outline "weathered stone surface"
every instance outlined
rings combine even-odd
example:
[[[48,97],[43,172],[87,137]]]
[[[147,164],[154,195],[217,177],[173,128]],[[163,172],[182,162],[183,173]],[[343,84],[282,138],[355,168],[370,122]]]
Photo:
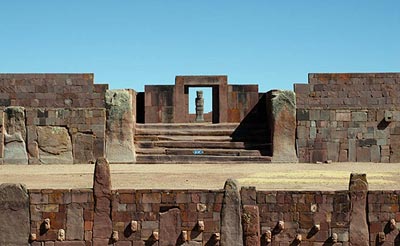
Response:
[[[74,163],[93,163],[95,162],[95,158],[93,154],[94,152],[94,138],[93,134],[79,133],[77,133],[73,135],[73,150],[74,148],[73,155]]]
[[[29,213],[29,197],[25,186],[21,184],[0,184],[0,220],[3,223],[0,223],[0,245],[5,246],[26,246],[30,232]]]
[[[173,208],[164,213],[160,213],[159,237],[159,244],[169,246],[169,245],[173,246],[177,244],[177,241],[181,233],[181,214],[179,209],[177,208]]]
[[[358,174],[352,173],[350,177],[350,182],[349,187],[351,203],[350,219],[349,232],[349,240],[350,244],[355,245],[364,246],[370,245],[369,240],[369,233],[367,220],[366,207],[367,201],[368,183],[366,178],[366,174]]]
[[[26,149],[26,139],[25,116],[25,111],[23,107],[9,107],[5,109],[5,114],[4,123],[5,127],[4,142],[5,142],[4,149],[4,163],[9,164],[28,164],[28,155]]]
[[[106,155],[108,160],[112,163],[135,163],[134,135],[135,117],[134,113],[135,109],[133,97],[134,99],[135,92],[131,90],[108,90],[106,93],[106,107],[107,111],[106,134]]]
[[[237,181],[229,179],[225,182],[224,189],[225,190],[221,212],[221,240],[220,242],[221,246],[228,246],[232,245],[241,246],[243,245],[243,235],[241,219],[241,200],[239,192]]]
[[[83,208],[77,204],[73,203],[67,207],[67,211],[66,232],[66,239],[69,240],[83,240],[84,238],[84,227],[83,212]]]
[[[249,246],[260,246],[260,227],[259,214],[259,210],[257,205],[244,205],[243,208],[242,218],[244,239],[244,245]]]
[[[111,181],[109,164],[106,158],[98,158],[96,162],[95,167],[93,186],[93,191],[95,207],[94,210],[94,219],[93,232],[94,246],[99,245],[97,246],[105,245],[103,244],[99,243],[109,239],[112,233],[111,208]],[[97,240],[100,242],[96,244]]]
[[[73,163],[71,138],[70,137],[68,131],[65,127],[51,126],[38,126],[37,128],[38,142],[40,162],[44,164],[50,164],[59,163],[66,164]]]
[[[273,155],[272,162],[298,162],[295,146],[296,124],[296,101],[294,92],[290,91],[271,91],[272,97],[271,101],[272,109],[272,131]]]

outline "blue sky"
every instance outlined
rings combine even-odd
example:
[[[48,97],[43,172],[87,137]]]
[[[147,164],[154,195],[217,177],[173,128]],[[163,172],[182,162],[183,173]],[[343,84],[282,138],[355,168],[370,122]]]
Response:
[[[188,0],[130,1],[78,0],[41,0],[27,1],[1,1],[0,6],[0,73],[33,72],[43,73],[48,72],[94,72],[96,83],[109,83],[111,88],[131,88],[142,92],[145,84],[173,84],[176,75],[223,74],[228,76],[230,83],[241,84],[258,83],[261,92],[273,89],[293,89],[293,82],[307,82],[307,74],[313,72],[400,72],[400,1],[396,0],[302,0],[284,1]]]

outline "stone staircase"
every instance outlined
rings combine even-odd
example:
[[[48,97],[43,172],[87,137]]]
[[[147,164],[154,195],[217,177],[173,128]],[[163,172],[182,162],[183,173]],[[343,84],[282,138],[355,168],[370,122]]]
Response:
[[[201,123],[184,124],[168,123],[160,123],[150,124],[136,124],[135,141],[137,163],[149,164],[166,163],[229,163],[233,162],[240,163],[255,163],[253,162],[266,163],[271,162],[270,151],[271,146],[267,143],[266,130],[261,127],[251,126],[245,131],[242,126],[238,132],[239,123],[225,123],[221,124]]]

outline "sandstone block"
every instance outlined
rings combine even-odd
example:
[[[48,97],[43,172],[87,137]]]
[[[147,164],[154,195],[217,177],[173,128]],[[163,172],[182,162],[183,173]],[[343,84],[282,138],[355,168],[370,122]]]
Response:
[[[0,224],[0,245],[9,246],[23,246],[27,245],[28,239],[30,233],[29,210],[29,198],[28,193],[25,186],[21,184],[0,184],[0,221],[4,222]]]
[[[134,163],[135,161],[134,135],[135,115],[134,109],[135,109],[133,97],[134,99],[135,92],[127,90],[108,90],[106,93],[106,99],[107,119],[106,123],[107,127],[106,132],[106,156],[111,163]]]
[[[159,235],[159,241],[160,245],[176,245],[177,242],[181,234],[181,223],[182,225],[181,213],[179,209],[177,208],[173,208],[164,213],[160,213]]]
[[[232,245],[241,246],[243,245],[243,235],[241,217],[241,201],[238,184],[235,180],[229,179],[225,183],[224,190],[225,190],[222,207],[221,214],[221,240],[220,242],[221,246],[228,246]]]
[[[291,91],[273,91],[269,93],[271,94],[272,116],[273,154],[272,162],[298,162],[295,146],[296,124],[296,103],[295,94]]]

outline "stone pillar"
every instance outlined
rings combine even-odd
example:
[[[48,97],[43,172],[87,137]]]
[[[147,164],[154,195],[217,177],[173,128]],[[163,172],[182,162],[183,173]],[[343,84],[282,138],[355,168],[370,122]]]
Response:
[[[369,234],[366,211],[367,207],[367,202],[368,184],[366,174],[362,174],[352,173],[350,177],[349,191],[350,195],[351,209],[350,214],[349,237],[349,241],[351,245],[366,246],[370,245],[369,240]]]
[[[5,109],[5,117],[4,122],[5,128],[4,145],[4,164],[28,164],[28,155],[26,149],[26,138],[25,115],[25,109],[22,107],[9,107]]]
[[[108,245],[108,243],[112,233],[111,208],[111,183],[110,170],[108,161],[104,158],[98,158],[95,165],[93,188],[94,203],[95,205],[94,209],[93,240],[93,246],[99,246]]]
[[[243,207],[242,222],[243,222],[244,244],[246,246],[260,246],[260,228],[259,213],[259,209],[257,205],[244,205]]]
[[[204,104],[203,91],[199,90],[200,91],[196,91],[197,95],[196,100],[195,98],[196,112],[196,117],[195,121],[198,122],[204,122]]]
[[[0,189],[0,245],[5,246],[24,246],[28,245],[30,231],[29,208],[29,198],[27,190],[25,186],[21,184],[1,184]]]
[[[225,191],[222,205],[221,214],[221,237],[220,246],[231,246],[233,245],[238,246],[243,246],[243,235],[241,219],[241,200],[238,186],[237,181],[232,179],[228,179],[225,183],[224,188]]]
[[[269,92],[269,94],[271,109],[270,107],[271,120],[272,152],[272,162],[298,162],[295,145],[296,119],[296,101],[294,92],[290,91],[283,91],[275,90]]]
[[[160,213],[159,236],[160,234],[159,243],[161,245],[175,245],[177,244],[177,240],[179,237],[181,233],[181,226],[182,222],[180,210],[177,208],[173,208],[163,213]]]
[[[106,95],[106,110],[107,114],[106,123],[106,156],[110,163],[134,163],[136,160],[135,156],[134,137],[134,129],[136,120],[135,117],[134,107],[135,92],[131,90],[107,90]]]

